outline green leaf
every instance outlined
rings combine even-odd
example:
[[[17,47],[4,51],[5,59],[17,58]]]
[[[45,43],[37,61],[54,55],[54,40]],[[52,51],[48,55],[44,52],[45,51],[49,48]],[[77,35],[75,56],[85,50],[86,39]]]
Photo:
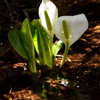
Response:
[[[58,52],[61,48],[63,44],[63,43],[60,39],[58,42],[54,43],[52,53],[53,51],[53,56],[54,54],[55,58]]]
[[[22,40],[20,36],[20,33],[18,29],[14,30],[12,30],[8,33],[8,37],[9,41],[14,48],[17,52],[17,53],[23,57],[24,58],[28,60],[28,56],[23,44]]]
[[[52,52],[54,56],[53,57],[53,65],[55,65],[55,58],[58,52],[61,48],[63,44],[64,43],[60,40],[56,42],[53,44]]]
[[[29,68],[30,66],[30,70],[33,74],[33,72],[36,72],[35,59],[35,54],[33,42],[30,28],[29,22],[27,18],[26,18],[23,23],[22,25],[21,32],[21,37],[23,42],[24,48],[25,48],[28,55],[29,61],[29,65],[30,63]]]
[[[30,27],[32,36],[35,49],[39,57],[39,61],[40,65],[44,65],[43,62],[43,57],[42,50],[41,43],[38,31],[36,25],[35,26],[34,22],[35,21],[31,22]]]
[[[8,38],[10,42],[14,48],[18,53],[20,55],[24,58],[28,60],[29,64],[29,68],[32,73],[38,72],[36,71],[35,58],[35,54],[33,42],[31,33],[30,28],[29,22],[27,18],[23,21],[23,22],[22,26],[21,31],[17,30],[18,29],[9,32],[8,37]]]
[[[31,24],[31,31],[33,38],[34,45],[37,53],[42,64],[45,65],[50,66],[48,67],[52,68],[52,62],[51,55],[52,57],[51,53],[50,42],[48,34],[45,30],[41,24],[39,20],[33,20]]]
[[[47,100],[47,94],[46,96],[47,90],[45,88],[45,83],[43,83],[42,88],[42,97]]]

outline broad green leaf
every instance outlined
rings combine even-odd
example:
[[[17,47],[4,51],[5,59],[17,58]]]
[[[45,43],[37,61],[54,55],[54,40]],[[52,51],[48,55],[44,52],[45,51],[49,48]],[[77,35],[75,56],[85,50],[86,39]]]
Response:
[[[30,66],[29,64],[30,68],[31,73],[32,72],[36,72],[35,59],[35,54],[33,42],[30,28],[29,22],[27,18],[26,18],[23,23],[22,26],[20,33],[21,32],[20,36],[21,35],[22,40],[24,47],[25,48],[29,59],[29,62]]]
[[[24,58],[28,60],[28,56],[23,44],[22,39],[21,39],[19,30],[15,29],[17,30],[12,30],[8,33],[8,37],[9,41],[14,48],[17,52],[17,53],[23,57]]]
[[[34,30],[36,31],[31,31],[32,33],[34,43],[36,51],[37,51],[38,55],[40,58],[40,59],[44,59],[40,61],[44,61],[41,63],[48,66],[51,68],[52,68],[52,64],[51,53],[50,42],[48,34],[45,30],[41,24],[39,20],[34,20],[33,22],[32,20],[31,26],[31,30],[33,26],[35,29]]]
[[[61,48],[63,44],[63,43],[60,39],[59,41],[54,43],[53,46],[53,50],[52,51],[54,56],[56,57],[56,56],[58,52]]]
[[[36,25],[34,24],[34,20],[33,23],[32,21],[30,25],[31,31],[32,36],[35,49],[39,57],[39,59],[40,65],[44,65],[43,61],[43,57],[42,50],[41,43],[38,31]]]
[[[30,71],[33,73],[37,72],[36,71],[35,58],[35,53],[33,43],[32,37],[30,29],[30,26],[28,20],[29,19],[25,19],[22,25],[21,31],[17,30],[18,29],[9,32],[8,37],[8,38],[10,42],[14,48],[18,53],[20,55],[24,58],[28,60],[29,64]]]

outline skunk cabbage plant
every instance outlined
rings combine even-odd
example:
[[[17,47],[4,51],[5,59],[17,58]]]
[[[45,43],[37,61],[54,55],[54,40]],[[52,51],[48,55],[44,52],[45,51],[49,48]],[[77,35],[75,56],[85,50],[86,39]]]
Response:
[[[83,33],[87,30],[88,26],[88,22],[84,14],[81,14],[73,16],[62,16],[58,18],[58,10],[56,6],[49,0],[42,0],[42,1],[39,7],[39,15],[40,19],[34,19],[30,24],[27,18],[23,21],[22,27],[20,31],[18,29],[12,30],[9,32],[8,37],[9,40],[12,45],[19,55],[28,60],[29,64],[29,68],[31,73],[36,73],[37,71],[36,66],[36,62],[37,60],[41,67],[42,66],[46,65],[52,69],[54,68],[55,62],[55,58],[58,52],[64,43],[65,45],[65,49],[64,56],[60,65],[60,67],[62,67],[64,63],[66,56],[67,56],[69,47],[81,37]],[[53,44],[53,39],[54,33],[59,40],[59,41]],[[38,58],[35,58],[35,49],[38,55]]]
[[[80,15],[70,16],[62,16],[58,18],[53,29],[54,34],[55,32],[56,37],[62,41],[63,41],[63,42],[65,45],[65,50],[64,57],[60,66],[62,67],[63,64],[69,48],[72,44],[78,40],[87,29],[88,27],[88,22],[84,14],[78,14]]]

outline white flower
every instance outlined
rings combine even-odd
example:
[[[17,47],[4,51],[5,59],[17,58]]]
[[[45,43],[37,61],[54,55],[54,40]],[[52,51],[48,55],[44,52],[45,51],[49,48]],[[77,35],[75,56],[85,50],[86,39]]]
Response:
[[[80,15],[70,16],[62,16],[58,18],[53,29],[54,34],[55,32],[56,37],[62,41],[66,44],[66,38],[64,33],[63,28],[62,22],[65,20],[68,27],[69,41],[69,46],[70,46],[79,39],[82,35],[87,29],[88,27],[88,23],[87,19],[84,14],[78,14]]]
[[[53,28],[56,21],[58,17],[58,10],[56,6],[53,4],[55,3],[53,3],[49,0],[42,0],[42,1],[39,7],[39,15],[41,23],[44,27],[45,28],[48,30],[45,17],[44,12],[45,11],[46,11],[49,17],[51,24],[52,28]],[[52,35],[53,35],[53,34],[52,33]]]
[[[49,35],[51,43],[51,51],[52,49],[53,38],[54,34],[55,34],[57,38],[61,40],[65,45],[65,49],[64,56],[60,65],[60,69],[63,65],[65,60],[68,53],[68,50],[71,45],[78,40],[87,29],[88,27],[88,22],[86,16],[83,14],[81,14],[73,16],[62,16],[58,18],[58,10],[54,4],[49,0],[42,0],[42,1],[39,7],[39,15],[41,23],[46,30]]]

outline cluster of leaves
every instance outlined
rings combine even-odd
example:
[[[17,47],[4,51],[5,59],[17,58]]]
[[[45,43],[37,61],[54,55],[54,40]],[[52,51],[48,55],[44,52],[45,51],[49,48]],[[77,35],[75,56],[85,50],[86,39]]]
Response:
[[[23,21],[23,22],[22,26],[20,30],[20,31],[17,29],[11,30],[8,35],[8,38],[10,42],[14,48],[18,53],[20,55],[27,60],[28,60],[29,68],[32,73],[36,73],[37,71],[36,65],[36,61],[38,61],[39,62],[40,66],[46,65],[50,67],[52,69],[55,63],[55,59],[56,55],[61,47],[63,43],[58,41],[59,42],[54,43],[52,47],[52,49],[51,51],[50,42],[49,36],[48,34],[44,28],[41,24],[39,19],[34,19],[30,24],[27,18]],[[35,57],[35,49],[37,53],[39,58],[38,59],[38,60]]]

